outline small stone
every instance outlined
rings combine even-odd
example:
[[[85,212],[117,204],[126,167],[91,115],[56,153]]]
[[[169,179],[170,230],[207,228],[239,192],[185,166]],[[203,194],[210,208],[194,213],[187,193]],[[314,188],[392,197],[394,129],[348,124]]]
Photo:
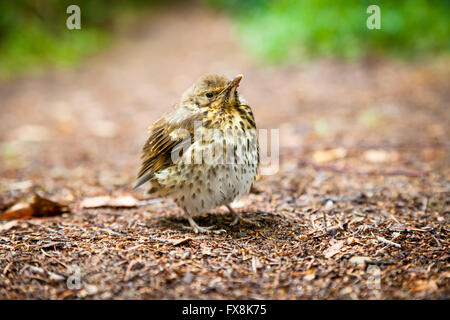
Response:
[[[182,256],[181,258],[184,259],[188,259],[191,255],[190,251],[185,251]]]
[[[190,284],[193,280],[194,279],[194,275],[188,271],[189,272],[186,272],[182,280],[182,282],[186,284]]]

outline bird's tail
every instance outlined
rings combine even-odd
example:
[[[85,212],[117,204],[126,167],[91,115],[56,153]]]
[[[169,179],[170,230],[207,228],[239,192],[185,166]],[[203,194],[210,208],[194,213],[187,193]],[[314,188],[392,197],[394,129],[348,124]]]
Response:
[[[138,178],[138,180],[134,183],[133,188],[134,189],[135,189],[142,185],[148,181],[154,176],[153,172],[149,172],[145,174]]]

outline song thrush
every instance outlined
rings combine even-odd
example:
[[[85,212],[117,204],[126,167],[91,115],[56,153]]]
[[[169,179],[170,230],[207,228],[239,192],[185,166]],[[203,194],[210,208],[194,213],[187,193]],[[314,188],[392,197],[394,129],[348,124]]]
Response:
[[[173,109],[154,123],[150,129],[149,137],[143,148],[142,162],[135,188],[150,180],[152,187],[149,192],[155,192],[160,196],[171,197],[184,211],[192,229],[196,232],[209,232],[212,227],[200,227],[192,218],[221,205],[226,205],[234,218],[232,225],[236,224],[241,218],[230,206],[231,202],[249,192],[255,177],[259,161],[259,149],[253,113],[243,98],[238,95],[237,88],[243,76],[239,74],[231,81],[220,75],[204,75],[187,90],[183,94]]]

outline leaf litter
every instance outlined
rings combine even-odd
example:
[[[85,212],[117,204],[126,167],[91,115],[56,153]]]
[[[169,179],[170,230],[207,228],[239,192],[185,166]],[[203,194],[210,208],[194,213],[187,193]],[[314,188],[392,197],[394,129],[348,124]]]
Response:
[[[119,50],[88,62],[77,71],[3,84],[0,88],[2,118],[0,172],[0,211],[15,220],[0,221],[0,299],[449,299],[450,285],[448,238],[450,186],[449,153],[448,62],[405,64],[389,61],[357,64],[338,62],[316,62],[309,67],[275,68],[271,71],[250,65],[229,29],[229,21],[207,10],[162,11],[148,20],[147,32]],[[280,167],[275,175],[261,177],[254,185],[250,194],[237,202],[236,208],[245,218],[257,222],[259,226],[244,223],[231,227],[232,217],[224,207],[195,219],[202,226],[214,225],[227,233],[197,236],[182,227],[188,224],[172,201],[130,190],[147,126],[159,117],[201,70],[220,72],[216,59],[220,56],[234,65],[233,69],[246,74],[241,90],[252,107],[259,128],[280,128]],[[186,59],[179,54],[193,50],[199,53]],[[152,59],[148,59],[148,43],[158,43],[152,49]],[[37,191],[41,198],[25,201]],[[205,25],[215,32],[204,33]]]

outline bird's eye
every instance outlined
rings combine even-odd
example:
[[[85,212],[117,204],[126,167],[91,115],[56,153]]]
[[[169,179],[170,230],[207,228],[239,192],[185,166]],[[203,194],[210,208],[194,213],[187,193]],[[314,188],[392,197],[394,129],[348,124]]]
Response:
[[[207,99],[208,98],[212,98],[213,97],[213,93],[209,92],[207,93],[206,94]]]

